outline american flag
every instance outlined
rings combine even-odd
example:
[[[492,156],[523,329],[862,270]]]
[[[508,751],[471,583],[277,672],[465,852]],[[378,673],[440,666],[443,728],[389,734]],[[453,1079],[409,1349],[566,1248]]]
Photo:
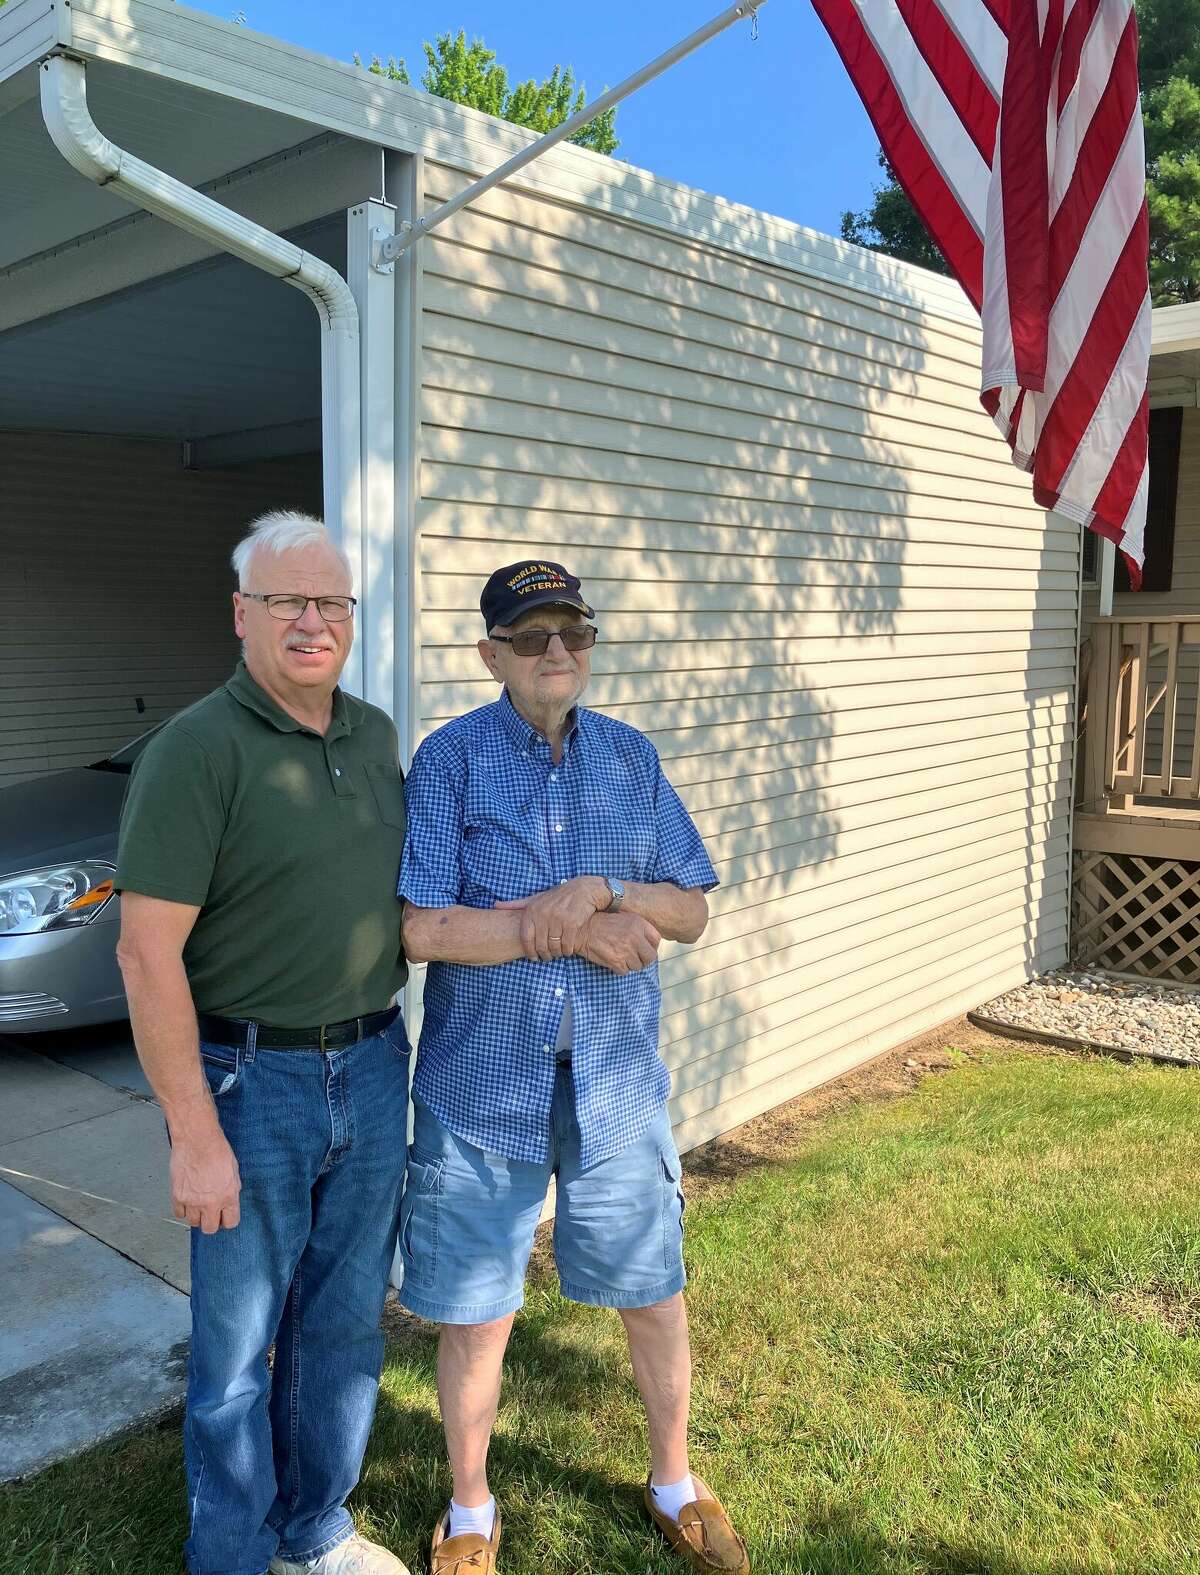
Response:
[[[1132,0],[812,0],[874,122],[884,153],[932,237],[983,319],[982,402],[1008,440],[1016,463],[1032,474],[1034,498],[1114,541],[1126,557],[1133,585],[1140,583],[1146,508],[1150,313],[1144,150],[1137,75],[1137,29]]]

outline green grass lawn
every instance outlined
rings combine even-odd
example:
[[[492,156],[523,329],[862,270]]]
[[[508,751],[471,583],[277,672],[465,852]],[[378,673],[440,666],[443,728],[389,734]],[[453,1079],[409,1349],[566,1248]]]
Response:
[[[688,1214],[689,1297],[697,1375],[693,1428],[696,1465],[734,1512],[761,1575],[1178,1575],[1200,1570],[1200,1077],[1184,1072],[994,1046],[890,1099],[866,1098],[806,1122],[769,1117],[739,1166],[698,1176]],[[640,1411],[615,1315],[565,1304],[540,1266],[513,1338],[505,1397],[493,1449],[493,1482],[506,1519],[500,1575],[660,1574],[679,1569],[640,1515],[645,1446]],[[74,1461],[0,1494],[0,1569],[7,1575],[177,1572],[184,1512],[177,1427],[171,1424]],[[431,1523],[447,1496],[433,1381],[434,1340],[423,1325],[396,1319],[372,1449],[354,1504],[361,1527],[422,1571]]]

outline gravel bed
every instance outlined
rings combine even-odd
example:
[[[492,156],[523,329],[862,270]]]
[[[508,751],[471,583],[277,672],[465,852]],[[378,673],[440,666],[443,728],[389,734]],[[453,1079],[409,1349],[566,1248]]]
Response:
[[[1200,1065],[1200,989],[1119,978],[1091,969],[1064,969],[1043,975],[979,1007],[970,1017],[982,1026],[994,1026],[1114,1051]]]

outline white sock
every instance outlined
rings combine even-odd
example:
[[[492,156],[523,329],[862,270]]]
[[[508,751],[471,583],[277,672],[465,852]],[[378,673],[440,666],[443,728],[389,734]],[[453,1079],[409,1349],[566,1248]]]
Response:
[[[696,1500],[696,1492],[691,1474],[672,1484],[660,1485],[651,1480],[651,1490],[657,1509],[677,1522],[682,1507]]]
[[[475,1533],[490,1541],[494,1527],[496,1506],[494,1496],[490,1496],[484,1505],[476,1507],[464,1507],[452,1499],[450,1503],[450,1523],[449,1534],[451,1538],[462,1535]]]

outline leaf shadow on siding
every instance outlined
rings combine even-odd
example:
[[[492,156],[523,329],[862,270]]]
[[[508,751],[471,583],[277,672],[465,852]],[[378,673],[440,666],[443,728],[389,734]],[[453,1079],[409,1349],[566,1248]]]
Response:
[[[879,752],[868,751],[860,760],[866,772],[894,769],[900,747],[917,750],[905,781],[880,782],[874,796],[856,796],[857,770],[844,791],[809,790],[812,816],[795,820],[805,839],[780,864],[780,818],[755,813],[751,844],[741,827],[711,845],[725,886],[711,899],[715,923],[697,946],[664,958],[663,1040],[673,1072],[674,1113],[682,1142],[698,1142],[902,1040],[1066,959],[1071,746],[1073,606],[1064,606],[1074,571],[1061,566],[1070,549],[1069,526],[1058,520],[1054,545],[1042,535],[1028,581],[1031,629],[1015,631],[1023,643],[1006,672],[978,675],[948,736],[954,757],[946,774],[920,758],[924,741],[940,732],[936,699],[913,710],[913,722],[881,721]],[[896,687],[918,678],[924,662],[903,656],[904,638],[888,632],[876,608],[874,629],[861,640],[864,665],[880,645],[897,665]],[[829,706],[829,729],[802,771],[839,758],[848,690],[832,684],[818,699]],[[1007,695],[1000,732],[980,754],[972,702],[983,705]],[[850,587],[850,596],[872,594],[865,577]],[[777,903],[758,929],[754,908]],[[756,1090],[777,1076],[782,1082],[764,1098]],[[902,747],[896,730],[907,728],[914,741]],[[971,581],[986,586],[986,569]],[[849,899],[838,888],[853,881]]]
[[[1039,956],[1047,918],[1034,900],[1032,846],[1047,776],[1045,718],[1023,730],[1018,714],[1043,682],[1033,668],[1045,601],[1027,486],[978,403],[978,330],[967,321],[933,314],[922,277],[902,269],[872,298],[852,254],[836,284],[796,273],[796,251],[780,248],[780,268],[747,259],[705,243],[704,205],[679,215],[689,235],[655,236],[612,218],[546,209],[544,226],[474,217],[460,233],[449,224],[426,278],[423,458],[424,729],[493,698],[473,651],[478,588],[489,569],[528,553],[564,560],[583,579],[602,626],[588,703],[647,732],[708,844],[724,883],[711,899],[712,923],[697,947],[663,952],[663,1042],[676,1079],[674,1113],[684,1144],[701,1141],[935,1020],[1022,963],[1017,905],[1023,905],[1026,961]],[[994,526],[995,562],[979,556]]]

